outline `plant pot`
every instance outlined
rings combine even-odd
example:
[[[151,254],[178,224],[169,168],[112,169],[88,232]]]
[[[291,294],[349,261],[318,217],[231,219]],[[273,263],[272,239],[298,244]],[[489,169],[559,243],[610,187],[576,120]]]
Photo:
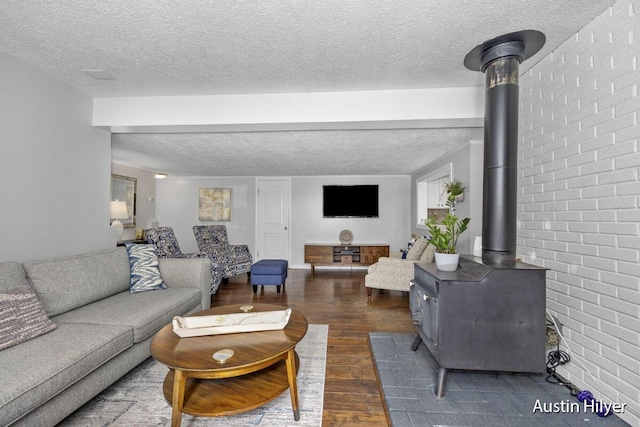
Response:
[[[459,261],[459,253],[453,254],[435,253],[435,254],[435,259],[436,265],[438,270],[443,271],[452,272],[457,270]]]

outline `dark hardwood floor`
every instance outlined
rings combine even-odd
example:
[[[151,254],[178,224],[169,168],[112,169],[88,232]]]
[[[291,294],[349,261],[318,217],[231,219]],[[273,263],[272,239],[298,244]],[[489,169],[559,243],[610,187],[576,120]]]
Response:
[[[231,278],[228,284],[222,284],[217,294],[212,297],[212,306],[256,302],[276,304],[293,308],[304,314],[310,324],[329,324],[323,415],[323,426],[349,426],[353,425],[382,426],[389,425],[382,400],[369,347],[368,333],[374,331],[414,333],[415,329],[410,318],[408,293],[396,291],[384,291],[374,290],[371,299],[367,298],[364,282],[365,270],[333,270],[317,269],[314,276],[307,270],[290,269],[284,290],[278,295],[275,286],[265,286],[263,291],[259,286],[257,294],[253,294],[252,287],[245,274]]]

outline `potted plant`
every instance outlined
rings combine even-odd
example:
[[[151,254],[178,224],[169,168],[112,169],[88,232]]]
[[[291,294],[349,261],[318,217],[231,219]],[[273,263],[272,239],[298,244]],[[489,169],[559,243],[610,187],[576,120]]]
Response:
[[[447,202],[450,207],[455,207],[455,203],[460,202],[464,200],[464,188],[465,188],[459,180],[455,180],[444,184],[445,190],[448,194],[447,198]]]
[[[459,253],[456,252],[456,245],[458,238],[468,227],[471,218],[460,219],[450,211],[444,219],[442,225],[436,224],[432,218],[428,218],[425,223],[431,235],[430,243],[434,245],[436,249],[435,257],[437,268],[442,271],[456,271],[459,260]]]

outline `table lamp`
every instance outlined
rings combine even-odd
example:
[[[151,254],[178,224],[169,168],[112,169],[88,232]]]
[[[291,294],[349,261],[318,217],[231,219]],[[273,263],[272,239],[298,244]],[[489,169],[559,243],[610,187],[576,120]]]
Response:
[[[120,201],[116,200],[110,202],[110,218],[113,219],[111,226],[116,232],[119,241],[122,239],[124,228],[123,224],[118,220],[123,219],[128,219],[129,217],[127,206],[125,201]]]

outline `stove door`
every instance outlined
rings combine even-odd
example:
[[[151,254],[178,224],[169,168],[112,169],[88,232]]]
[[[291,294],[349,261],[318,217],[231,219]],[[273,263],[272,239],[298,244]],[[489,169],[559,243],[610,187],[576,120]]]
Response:
[[[438,345],[438,299],[436,296],[432,295],[425,290],[422,296],[423,331],[427,337],[433,344],[436,348]]]
[[[422,332],[423,338],[429,341],[437,347],[438,343],[438,300],[434,294],[428,291],[415,280],[411,282],[410,291],[410,304],[413,321],[417,328]]]

